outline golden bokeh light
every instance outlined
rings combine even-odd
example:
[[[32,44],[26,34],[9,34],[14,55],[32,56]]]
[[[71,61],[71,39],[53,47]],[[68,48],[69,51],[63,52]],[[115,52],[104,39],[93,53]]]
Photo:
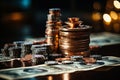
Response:
[[[118,19],[118,15],[115,11],[111,11],[110,14],[110,15],[113,20],[117,20]]]
[[[118,0],[114,0],[113,3],[113,5],[116,7],[114,8],[120,9],[120,2]]]
[[[92,14],[92,18],[94,21],[98,21],[101,20],[101,14],[98,12]]]

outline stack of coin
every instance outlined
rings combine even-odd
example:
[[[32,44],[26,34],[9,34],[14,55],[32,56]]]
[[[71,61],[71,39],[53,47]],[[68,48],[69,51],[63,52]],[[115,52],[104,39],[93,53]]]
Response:
[[[21,57],[24,57],[29,54],[33,54],[32,53],[31,47],[33,43],[29,42],[25,42],[20,46],[22,46],[21,53]]]
[[[24,64],[25,68],[27,66],[32,66],[32,52],[31,48],[33,44],[33,42],[31,41],[26,41],[20,46],[22,46],[21,55],[21,60]]]
[[[15,45],[11,43],[6,43],[5,45],[4,43],[4,48],[1,49],[2,54],[6,57],[10,57],[9,50],[9,48],[14,47],[15,47]]]
[[[89,49],[90,37],[89,37],[90,35],[91,27],[86,25],[81,25],[81,23],[77,17],[77,19],[75,18],[71,18],[69,19],[73,21],[69,22],[71,21],[67,22],[68,25],[66,25],[62,28],[60,29],[60,33],[59,46],[62,53],[63,51],[63,53],[68,55],[69,56],[78,55],[87,56],[89,53]]]
[[[47,55],[46,51],[46,47],[41,45],[32,45],[31,49],[32,51],[32,55],[43,55],[43,56]]]
[[[21,56],[21,48],[19,47],[13,47],[9,48],[9,53],[11,58],[20,58]]]
[[[21,46],[22,44],[21,40],[19,43],[19,41],[15,41],[12,43],[7,43],[5,44],[3,49],[1,49],[1,51],[5,58],[6,57],[17,58],[21,58],[21,54],[22,48]]]
[[[59,28],[61,27],[62,23],[60,18],[61,16],[60,9],[58,8],[50,8],[49,11],[49,13],[47,17],[48,17],[46,23],[46,31],[45,29],[46,43],[50,45],[51,45],[51,50],[52,48],[53,52],[57,52],[58,50],[59,36]]]

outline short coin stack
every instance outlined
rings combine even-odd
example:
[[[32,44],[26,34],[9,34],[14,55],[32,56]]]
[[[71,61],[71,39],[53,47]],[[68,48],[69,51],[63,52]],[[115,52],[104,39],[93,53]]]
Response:
[[[67,22],[67,26],[66,24],[63,28],[60,29],[60,36],[59,45],[61,52],[64,52],[62,53],[69,55],[67,56],[77,55],[88,56],[89,52],[89,46],[90,40],[89,35],[90,37],[90,31],[91,27],[86,25],[81,25],[81,21],[79,21],[79,18],[69,18],[69,22]]]

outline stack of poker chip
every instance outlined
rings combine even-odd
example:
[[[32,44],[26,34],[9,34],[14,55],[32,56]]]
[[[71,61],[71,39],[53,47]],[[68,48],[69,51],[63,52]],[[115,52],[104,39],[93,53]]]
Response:
[[[68,18],[69,21],[65,23],[67,24],[63,26],[64,27],[60,29],[60,35],[59,33],[60,37],[59,42],[59,47],[61,51],[63,54],[67,54],[67,56],[72,56],[76,55],[89,56],[90,53],[89,48],[90,38],[91,26],[86,25],[82,25],[81,22],[83,21],[79,21],[79,18],[74,17],[72,18]]]
[[[58,45],[59,41],[59,28],[60,28],[62,23],[60,18],[61,16],[60,9],[58,8],[50,8],[49,11],[49,13],[47,17],[46,26],[45,35],[46,39],[46,43],[50,45],[51,45],[51,49],[54,54],[55,51],[55,54],[58,50],[59,43]]]

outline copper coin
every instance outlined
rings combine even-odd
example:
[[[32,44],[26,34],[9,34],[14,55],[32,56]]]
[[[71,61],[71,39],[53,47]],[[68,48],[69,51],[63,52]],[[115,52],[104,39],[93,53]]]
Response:
[[[59,30],[62,31],[66,31],[70,32],[73,31],[71,32],[78,31],[89,31],[93,28],[91,26],[85,25],[81,25],[80,27],[74,28],[66,28],[64,27]]]
[[[86,32],[76,31],[66,32],[68,31],[60,31],[60,35],[63,36],[78,36],[76,35],[81,36],[89,36],[90,34],[90,32]]]
[[[59,40],[64,43],[69,43],[73,42],[82,43],[84,42],[89,43],[90,41],[89,37],[88,39],[79,40],[77,39],[73,39],[63,38]]]

